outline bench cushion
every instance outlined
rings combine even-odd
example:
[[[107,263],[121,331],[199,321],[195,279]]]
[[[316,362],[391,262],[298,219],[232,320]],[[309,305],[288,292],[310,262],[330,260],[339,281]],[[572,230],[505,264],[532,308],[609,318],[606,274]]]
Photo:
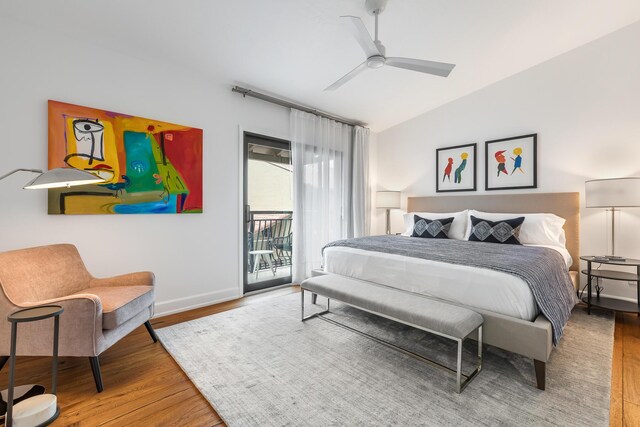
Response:
[[[444,302],[373,283],[338,275],[329,274],[310,278],[302,282],[301,287],[306,290],[376,313],[456,338],[463,339],[483,324],[483,316],[469,309],[448,304]]]

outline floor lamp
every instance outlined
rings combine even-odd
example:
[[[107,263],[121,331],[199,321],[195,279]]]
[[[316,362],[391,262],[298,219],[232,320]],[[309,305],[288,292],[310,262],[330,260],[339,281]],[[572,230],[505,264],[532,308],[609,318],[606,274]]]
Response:
[[[104,180],[88,172],[72,168],[56,168],[45,172],[38,169],[16,169],[10,172],[0,176],[0,180],[8,177],[18,172],[27,172],[39,174],[38,176],[26,184],[23,189],[42,189],[51,188],[68,187],[80,185],[93,184],[104,182]]]
[[[378,191],[376,195],[376,207],[386,209],[386,233],[387,235],[391,234],[390,225],[390,209],[399,209],[401,202],[401,191]]]
[[[585,182],[586,208],[607,208],[611,213],[611,254],[606,257],[613,259],[620,258],[615,256],[615,212],[622,207],[640,207],[640,178],[634,177],[620,178],[590,180]]]
[[[104,182],[104,180],[88,172],[72,168],[57,168],[44,172],[38,169],[17,169],[0,176],[0,181],[18,172],[27,172],[39,175],[25,185],[23,189],[41,189],[67,187]],[[54,364],[52,376],[52,394],[33,396],[21,402],[23,406],[20,416],[20,425],[47,425],[58,417],[59,411],[57,405],[55,373],[57,369],[57,338],[54,339]],[[7,393],[6,425],[11,426],[19,423],[13,416],[14,391],[17,389],[14,385],[15,357],[14,348],[12,343],[12,353],[10,362],[9,385]],[[15,340],[16,329],[12,333],[12,340]],[[56,321],[56,331],[53,336],[57,337],[57,318]],[[12,323],[12,328],[17,328],[17,323]],[[35,386],[41,388],[44,393],[44,386]],[[27,311],[33,308],[19,311]],[[31,320],[38,320],[37,317]],[[14,322],[21,322],[25,319]]]

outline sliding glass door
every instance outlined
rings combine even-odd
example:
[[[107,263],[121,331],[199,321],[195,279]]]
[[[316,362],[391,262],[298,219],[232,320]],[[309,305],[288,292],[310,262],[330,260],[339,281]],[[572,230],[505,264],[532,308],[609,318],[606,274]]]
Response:
[[[293,238],[292,233],[292,220],[293,216],[291,148],[289,141],[252,133],[244,132],[244,221],[245,225],[244,242],[244,293],[281,285],[291,283],[292,253]]]

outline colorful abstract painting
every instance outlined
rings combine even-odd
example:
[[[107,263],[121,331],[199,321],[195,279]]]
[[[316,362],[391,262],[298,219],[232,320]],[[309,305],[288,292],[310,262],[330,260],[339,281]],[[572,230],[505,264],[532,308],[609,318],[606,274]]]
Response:
[[[203,213],[202,150],[203,130],[129,115],[53,101],[49,101],[48,107],[49,121],[49,141],[48,168],[71,167],[92,173],[104,179],[100,184],[49,190],[49,200],[48,209],[50,214],[162,214]]]
[[[468,144],[436,149],[436,192],[472,191],[476,191],[476,143]]]
[[[497,190],[531,188],[537,188],[537,134],[530,134],[521,136],[488,141],[485,144],[485,190]]]

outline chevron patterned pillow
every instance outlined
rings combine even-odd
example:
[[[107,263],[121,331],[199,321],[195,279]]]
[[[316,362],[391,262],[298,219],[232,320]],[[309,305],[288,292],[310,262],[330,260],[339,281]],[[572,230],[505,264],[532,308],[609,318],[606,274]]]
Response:
[[[505,244],[515,244],[520,245],[519,235],[521,227],[526,217],[520,217],[496,221],[491,221],[476,217],[471,214],[471,223],[472,227],[469,241],[476,241]]]
[[[447,239],[454,217],[434,219],[434,220],[423,218],[417,215],[414,215],[414,225],[411,237],[432,238],[440,238]]]

